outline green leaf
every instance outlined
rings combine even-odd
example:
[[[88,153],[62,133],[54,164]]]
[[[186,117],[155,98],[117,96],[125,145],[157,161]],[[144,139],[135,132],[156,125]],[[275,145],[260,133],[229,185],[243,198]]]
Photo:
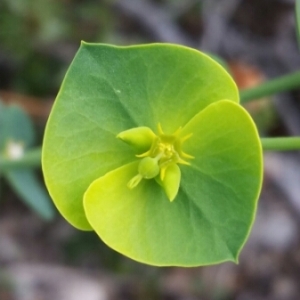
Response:
[[[54,215],[54,210],[49,197],[48,197],[47,193],[38,180],[35,175],[33,171],[29,169],[21,169],[19,170],[14,170],[6,172],[3,174],[9,182],[13,187],[16,192],[24,202],[27,205],[45,220],[49,220],[53,219]]]
[[[213,102],[226,98],[238,103],[238,92],[235,84],[225,70],[210,58],[196,50],[174,45],[160,44],[126,47],[117,47],[106,45],[82,43],[80,48],[66,76],[50,116],[45,133],[42,161],[46,184],[56,205],[64,217],[76,227],[86,230],[92,229],[86,218],[82,202],[84,193],[92,181],[121,166],[136,160],[133,150],[115,136],[125,130],[142,126],[155,130],[159,122],[167,133],[171,133],[187,123],[197,113]]]
[[[239,253],[247,238],[254,219],[262,178],[262,158],[261,147],[255,127],[247,112],[240,106],[230,101],[221,101],[210,105],[194,117],[185,127],[183,133],[194,133],[186,143],[186,150],[195,156],[191,166],[181,166],[182,180],[178,194],[172,204],[155,180],[143,180],[135,189],[129,190],[126,183],[137,173],[137,163],[132,163],[117,169],[94,181],[85,193],[84,204],[87,217],[91,225],[105,243],[121,253],[141,262],[162,266],[174,265],[183,266],[208,265],[230,260],[237,261]]]

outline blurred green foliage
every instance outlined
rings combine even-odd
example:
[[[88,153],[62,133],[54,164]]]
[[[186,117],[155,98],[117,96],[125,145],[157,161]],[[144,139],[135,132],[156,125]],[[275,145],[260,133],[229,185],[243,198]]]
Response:
[[[27,152],[30,152],[35,142],[35,132],[31,120],[23,110],[16,106],[4,106],[0,101],[0,169],[2,177],[0,181],[4,178],[11,186],[24,202],[27,205],[45,220],[51,220],[54,216],[54,210],[47,193],[45,189],[40,182],[31,166],[25,167],[27,166],[16,167],[12,164],[9,165],[9,162],[16,162],[21,160]]]
[[[64,0],[60,1],[56,0],[2,0],[0,3],[0,59],[2,54],[4,62],[10,69],[12,75],[7,86],[1,86],[0,80],[0,88],[12,88],[22,92],[34,95],[46,96],[56,94],[64,72],[79,44],[80,40],[97,41],[102,41],[107,39],[110,29],[113,25],[112,20],[113,18],[110,7],[102,1],[72,1]]]
[[[103,36],[111,24],[112,15],[110,12],[109,6],[102,1],[98,1],[44,0],[3,0],[0,3],[1,16],[0,25],[2,29],[0,33],[0,41],[5,50],[13,51],[13,54],[22,57],[32,50],[34,47],[60,41],[70,41],[77,42],[81,39],[95,40],[103,39]]]

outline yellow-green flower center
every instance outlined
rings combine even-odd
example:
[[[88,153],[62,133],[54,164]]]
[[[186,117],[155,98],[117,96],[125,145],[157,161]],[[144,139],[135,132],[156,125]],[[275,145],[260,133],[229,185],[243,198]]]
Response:
[[[141,158],[136,175],[128,183],[128,187],[132,189],[137,186],[142,179],[150,179],[155,178],[158,183],[163,187],[169,199],[172,201],[177,194],[179,186],[181,174],[177,164],[182,164],[189,165],[189,162],[185,160],[194,158],[182,151],[182,143],[189,138],[191,135],[180,137],[181,127],[174,133],[170,135],[165,134],[159,123],[158,128],[158,135],[154,134],[148,127],[139,127],[121,132],[117,137],[121,139],[139,150],[147,150],[135,156]]]

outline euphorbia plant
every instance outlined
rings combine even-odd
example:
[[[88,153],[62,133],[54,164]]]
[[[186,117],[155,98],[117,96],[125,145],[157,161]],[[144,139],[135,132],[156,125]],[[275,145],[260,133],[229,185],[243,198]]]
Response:
[[[141,262],[156,265],[192,266],[213,264],[229,260],[236,262],[252,226],[262,181],[262,147],[256,128],[250,116],[239,103],[238,89],[232,79],[220,65],[204,54],[189,48],[166,44],[125,47],[83,43],[68,71],[56,100],[47,125],[44,142],[42,162],[46,183],[57,208],[70,223],[81,230],[94,230],[106,244],[121,253]]]

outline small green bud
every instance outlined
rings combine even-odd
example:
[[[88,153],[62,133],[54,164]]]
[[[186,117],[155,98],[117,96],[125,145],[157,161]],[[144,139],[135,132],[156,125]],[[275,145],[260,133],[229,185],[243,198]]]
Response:
[[[116,137],[122,140],[134,148],[139,153],[145,152],[150,149],[153,142],[156,136],[150,128],[146,127],[137,127],[124,131],[120,132]]]
[[[144,177],[142,178],[150,179],[155,177],[159,174],[160,170],[157,159],[156,158],[146,157],[140,161],[138,168],[139,174]]]

